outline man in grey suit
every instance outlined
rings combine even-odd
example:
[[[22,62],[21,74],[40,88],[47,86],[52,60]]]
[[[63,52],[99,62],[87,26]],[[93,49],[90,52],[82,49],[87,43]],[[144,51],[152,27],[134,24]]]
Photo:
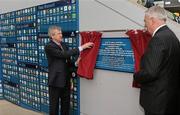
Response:
[[[89,42],[79,47],[74,49],[68,50],[68,47],[62,41],[62,32],[60,27],[56,26],[50,26],[48,30],[48,34],[51,40],[50,41],[45,47],[45,51],[48,61],[48,69],[49,71],[48,76],[49,96],[50,108],[49,106],[50,115],[58,115],[59,111],[59,99],[62,99],[60,100],[61,104],[61,115],[69,115],[70,99],[70,76],[68,75],[69,73],[68,61],[71,56],[78,55],[80,51],[83,51],[84,49],[91,48],[93,45],[93,43]]]
[[[145,21],[145,26],[149,32],[152,36],[152,39],[151,39],[145,52],[141,59],[140,66],[140,70],[134,74],[134,80],[141,84],[140,95],[140,103],[143,108],[144,108],[145,114],[146,115],[179,115],[177,111],[178,111],[178,96],[180,88],[179,89],[180,77],[180,46],[179,41],[174,33],[167,27],[166,22],[167,18],[166,13],[164,9],[158,6],[154,6],[150,8],[145,12],[144,23]]]

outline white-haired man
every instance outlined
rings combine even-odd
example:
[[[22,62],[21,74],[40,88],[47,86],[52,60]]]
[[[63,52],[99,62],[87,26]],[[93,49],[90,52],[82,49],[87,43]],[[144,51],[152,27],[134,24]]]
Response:
[[[85,49],[90,48],[94,45],[93,44],[92,42],[89,42],[77,48],[76,48],[69,50],[65,43],[62,42],[63,39],[62,34],[61,28],[58,26],[50,26],[48,30],[48,34],[50,38],[50,42],[45,46],[45,50],[48,62],[48,71],[49,69],[48,76],[49,96],[49,103],[50,101],[49,110],[49,114],[52,115],[58,115],[59,111],[59,101],[61,104],[61,114],[59,115],[69,115],[70,101],[70,81],[69,70],[68,61],[71,56],[73,56],[77,55],[82,51]]]
[[[167,17],[166,13],[164,9],[158,6],[154,6],[150,8],[145,12],[144,23],[145,21],[145,26],[149,32],[152,36],[152,38],[149,43],[147,49],[141,59],[140,66],[140,70],[134,74],[134,80],[141,84],[140,95],[140,103],[143,108],[144,108],[145,114],[146,115],[178,115],[178,96],[180,89],[179,90],[180,66],[180,46],[179,41],[174,33],[167,27],[166,23]]]

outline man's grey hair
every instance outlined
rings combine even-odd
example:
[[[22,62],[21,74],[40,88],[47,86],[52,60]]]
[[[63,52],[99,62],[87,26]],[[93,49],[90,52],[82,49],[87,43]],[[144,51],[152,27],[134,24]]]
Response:
[[[50,38],[55,34],[54,31],[54,30],[58,30],[61,31],[61,27],[54,25],[52,27],[51,25],[48,29],[48,35]]]
[[[153,6],[149,8],[145,13],[145,15],[150,16],[148,17],[153,17],[158,19],[166,21],[167,19],[167,15],[165,9],[159,6]]]

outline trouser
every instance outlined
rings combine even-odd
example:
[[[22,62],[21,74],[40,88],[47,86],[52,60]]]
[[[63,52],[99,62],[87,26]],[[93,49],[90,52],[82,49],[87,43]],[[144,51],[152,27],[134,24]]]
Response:
[[[58,115],[59,111],[59,102],[60,100],[61,110],[61,115],[69,115],[70,103],[70,91],[69,87],[62,88],[49,86],[49,99],[50,105],[49,103],[50,108],[49,106],[49,111],[50,115]]]

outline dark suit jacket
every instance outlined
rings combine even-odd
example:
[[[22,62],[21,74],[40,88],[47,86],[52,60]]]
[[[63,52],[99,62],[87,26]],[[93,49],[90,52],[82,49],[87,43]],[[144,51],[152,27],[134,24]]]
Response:
[[[163,26],[158,30],[150,41],[147,49],[141,59],[140,67],[140,71],[134,74],[134,80],[141,84],[140,97],[140,103],[145,110],[146,111],[153,113],[162,114],[166,112],[167,113],[172,113],[177,111],[178,93],[180,89],[179,88],[179,80],[180,74],[179,76],[180,56],[180,46],[179,41],[175,35],[167,26]]]
[[[69,83],[69,74],[68,76],[69,72],[68,61],[67,61],[70,57],[78,54],[79,53],[79,49],[78,48],[70,50],[68,50],[68,49],[64,43],[61,43],[62,46],[64,50],[63,52],[62,50],[57,44],[52,41],[49,42],[51,43],[48,43],[45,47],[45,52],[47,57],[48,63],[48,67],[49,71],[48,76],[48,85],[50,86],[59,87],[63,87],[65,86],[68,81]]]

